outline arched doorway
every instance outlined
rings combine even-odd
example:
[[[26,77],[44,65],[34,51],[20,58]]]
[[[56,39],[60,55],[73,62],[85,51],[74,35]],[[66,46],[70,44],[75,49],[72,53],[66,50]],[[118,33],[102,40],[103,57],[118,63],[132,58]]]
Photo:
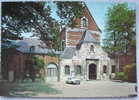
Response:
[[[54,63],[49,63],[47,66],[47,71],[46,78],[47,76],[47,81],[57,81],[58,79],[58,72],[57,65]]]
[[[89,67],[89,80],[96,79],[97,75],[96,72],[96,65],[94,64],[90,64]]]

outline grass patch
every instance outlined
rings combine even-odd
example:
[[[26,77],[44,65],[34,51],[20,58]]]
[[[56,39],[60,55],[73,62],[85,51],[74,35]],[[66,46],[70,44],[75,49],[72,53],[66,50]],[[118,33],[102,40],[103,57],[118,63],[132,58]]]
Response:
[[[47,84],[42,81],[40,81],[32,82],[28,80],[29,81],[26,81],[18,83],[18,85],[16,87],[11,89],[9,93],[10,96],[23,97],[28,97],[37,96],[38,93],[55,94],[58,94],[62,92],[51,87],[53,86],[51,84]]]

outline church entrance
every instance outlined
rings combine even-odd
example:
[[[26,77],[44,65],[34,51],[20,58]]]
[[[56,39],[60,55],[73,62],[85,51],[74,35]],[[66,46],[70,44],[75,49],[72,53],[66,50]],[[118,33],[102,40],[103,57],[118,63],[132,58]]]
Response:
[[[94,64],[90,64],[89,67],[89,80],[97,79],[96,78],[97,76],[96,73],[97,75],[96,70],[96,65]]]

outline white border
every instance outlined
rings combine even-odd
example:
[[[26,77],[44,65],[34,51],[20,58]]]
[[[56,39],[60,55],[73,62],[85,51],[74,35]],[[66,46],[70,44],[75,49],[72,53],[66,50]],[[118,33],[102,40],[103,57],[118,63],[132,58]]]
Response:
[[[103,2],[131,2],[136,3],[136,23],[137,21],[136,26],[136,46],[137,50],[136,55],[137,61],[136,59],[137,63],[136,61],[137,65],[137,76],[139,76],[139,67],[138,69],[139,65],[139,59],[138,61],[139,57],[139,49],[138,51],[139,45],[139,24],[138,26],[139,22],[139,1],[137,0],[71,0],[74,1],[88,1]],[[49,100],[53,98],[12,98],[8,97],[10,98],[4,97],[0,97],[0,100]],[[139,95],[138,97],[130,98],[103,98],[103,100],[139,100]],[[50,0],[1,0],[1,2],[15,1],[19,1],[17,2],[22,1],[52,1]],[[51,0],[54,1],[72,1],[70,0]],[[137,77],[138,89],[139,87],[139,77]],[[102,98],[100,99],[95,99],[97,98],[92,99],[91,97],[91,100],[102,100]],[[54,98],[57,99],[65,100],[64,98]],[[69,100],[73,100],[75,98],[69,98],[71,99],[67,99]],[[82,100],[90,100],[88,99],[82,98]],[[138,96],[139,94],[139,89],[138,91]],[[0,10],[1,12],[1,8]],[[1,20],[0,22],[1,24]]]

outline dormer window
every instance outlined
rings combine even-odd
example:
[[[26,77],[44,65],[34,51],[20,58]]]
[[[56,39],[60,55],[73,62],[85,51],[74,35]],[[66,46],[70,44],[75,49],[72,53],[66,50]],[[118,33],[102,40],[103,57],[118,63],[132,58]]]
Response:
[[[30,48],[30,52],[34,52],[35,50],[35,46],[31,46]]]
[[[82,18],[81,19],[81,27],[82,27],[86,28],[88,25],[88,19],[84,17]]]

